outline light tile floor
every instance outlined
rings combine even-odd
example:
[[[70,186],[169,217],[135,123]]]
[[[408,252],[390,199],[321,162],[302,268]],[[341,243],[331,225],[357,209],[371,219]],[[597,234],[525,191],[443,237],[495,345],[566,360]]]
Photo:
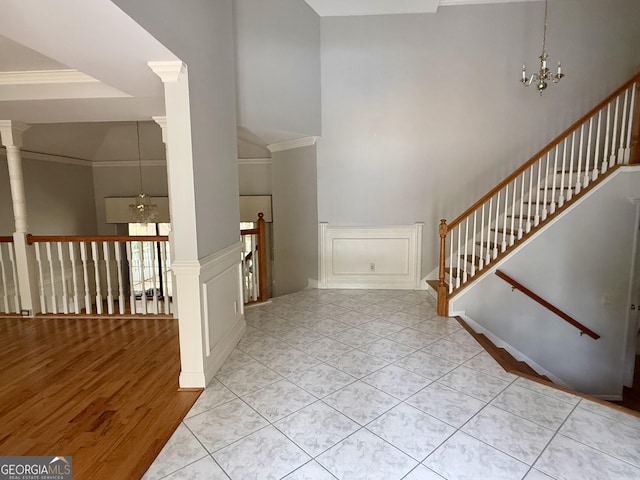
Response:
[[[640,479],[640,419],[573,395],[506,373],[455,320],[436,316],[434,299],[424,291],[309,290],[274,299],[270,304],[246,310],[247,331],[235,350],[144,476],[144,480],[251,479],[323,480],[327,479],[488,480],[609,480]]]

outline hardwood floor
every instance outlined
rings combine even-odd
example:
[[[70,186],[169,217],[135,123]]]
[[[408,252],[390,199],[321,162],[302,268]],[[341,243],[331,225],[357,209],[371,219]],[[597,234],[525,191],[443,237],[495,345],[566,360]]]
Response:
[[[12,317],[0,320],[0,455],[72,455],[74,480],[139,480],[199,396],[201,391],[178,391],[179,359],[178,326],[176,319],[83,319],[69,318],[25,319]]]

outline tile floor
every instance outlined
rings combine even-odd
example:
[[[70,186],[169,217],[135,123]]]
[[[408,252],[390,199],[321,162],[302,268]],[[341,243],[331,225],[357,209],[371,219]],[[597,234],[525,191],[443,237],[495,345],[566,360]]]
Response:
[[[506,373],[455,320],[436,316],[434,299],[425,291],[309,290],[278,298],[270,304],[246,310],[247,331],[234,352],[199,399],[145,475],[143,480],[302,479],[430,480],[443,479],[609,480],[640,479],[640,419],[601,405]]]

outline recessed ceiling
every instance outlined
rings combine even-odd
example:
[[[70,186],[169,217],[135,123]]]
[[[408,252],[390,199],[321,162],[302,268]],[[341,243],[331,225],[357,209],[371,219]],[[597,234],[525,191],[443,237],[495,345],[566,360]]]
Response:
[[[439,6],[467,5],[472,4],[505,3],[511,3],[529,1],[542,1],[540,0],[305,0],[307,4],[313,8],[319,16],[350,16],[373,15],[403,14],[418,13],[433,13],[437,12]]]

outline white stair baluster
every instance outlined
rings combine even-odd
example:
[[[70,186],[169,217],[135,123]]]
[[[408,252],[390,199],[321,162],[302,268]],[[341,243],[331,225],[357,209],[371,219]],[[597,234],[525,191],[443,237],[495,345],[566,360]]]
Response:
[[[515,242],[515,234],[514,236],[515,228],[515,214],[516,210],[517,188],[517,179],[515,179],[513,183],[512,203],[511,210],[510,234],[509,237],[509,246],[512,246]]]
[[[538,227],[540,220],[540,204],[541,182],[541,170],[542,158],[535,163],[535,165],[537,168],[537,175],[536,198],[536,202],[534,220],[534,226]]]
[[[590,166],[592,143],[592,136],[593,116],[589,120],[587,144],[586,161],[585,165],[583,187],[585,188],[588,186],[590,178]]]
[[[17,264],[16,266],[14,247],[13,243],[8,243],[8,251],[14,287],[14,312],[20,314],[21,312],[21,305],[19,289],[18,281],[17,276]]]
[[[94,271],[96,291],[96,313],[100,316],[103,312],[103,301],[101,289],[101,284],[99,268],[99,254],[97,244],[97,242],[93,241],[91,242],[92,258],[94,265]]]
[[[521,175],[521,186],[520,205],[519,216],[518,235],[518,239],[522,239],[524,232],[523,224],[524,218],[524,211],[525,189],[525,171]]]
[[[545,170],[545,174],[543,202],[542,214],[541,215],[542,221],[545,221],[547,217],[549,212],[547,207],[548,197],[548,191],[549,187],[548,183],[549,179],[549,164],[551,151],[547,152]],[[557,145],[555,148],[557,152]]]
[[[500,206],[500,190],[497,194],[496,205],[495,216],[494,231],[495,231],[493,247],[493,258],[496,259],[498,255],[498,239],[499,231],[498,233],[499,228]]]
[[[509,192],[509,188],[508,183],[505,187],[504,201],[503,224],[503,233],[501,245],[501,252],[505,252],[507,247],[507,214],[508,210]]]
[[[456,278],[456,288],[459,288],[461,284],[461,277],[460,273],[461,269],[461,259],[460,255],[461,249],[461,225],[456,226],[457,236],[457,255],[456,253],[457,261],[457,266],[455,278]]]
[[[112,286],[111,271],[111,262],[110,255],[109,242],[102,241],[103,253],[105,265],[106,278],[107,288],[107,310],[110,315],[114,313],[114,299]]]
[[[126,310],[124,291],[123,277],[122,272],[122,252],[121,254],[122,244],[119,242],[114,242],[114,251],[117,271],[118,291],[118,308],[120,315],[125,314]]]
[[[554,214],[556,210],[556,188],[557,174],[558,164],[559,148],[559,144],[555,148],[553,171],[551,195],[551,202],[549,208],[549,214]]]
[[[473,226],[471,243],[472,247],[471,262],[471,276],[473,277],[476,272],[476,232],[477,224],[476,220],[477,210],[475,210],[473,214]]]
[[[567,142],[569,137],[566,137],[563,142],[562,164],[560,182],[560,188],[558,200],[558,208],[562,208],[564,204],[565,200],[565,176],[566,170],[567,148]]]
[[[453,266],[454,262],[454,233],[452,230],[450,233],[450,258],[449,265],[450,263],[449,272],[449,291],[450,295],[453,292],[454,286]]]
[[[631,87],[631,97],[629,109],[628,124],[627,141],[625,146],[624,161],[623,163],[628,164],[630,157],[630,149],[632,138],[633,116],[635,100],[636,88],[635,82]]]
[[[126,252],[129,274],[129,280],[130,302],[130,313],[134,315],[136,314],[136,300],[134,278],[134,270],[132,250],[132,242],[128,241],[125,243],[126,247]]]
[[[569,170],[568,182],[566,192],[566,201],[570,201],[573,195],[573,186],[572,181],[574,160],[575,156],[575,141],[576,131],[574,130],[571,137],[571,145],[570,156],[568,164],[568,172]]]
[[[73,293],[72,292],[73,309],[75,314],[80,314],[79,295],[79,290],[77,276],[77,267],[75,247],[75,242],[69,242],[69,255],[71,266],[72,271],[72,275]]]
[[[252,277],[251,290],[252,292],[251,297],[253,301],[257,301],[259,296],[259,270],[258,263],[260,260],[257,246],[257,235],[251,234],[251,241],[252,252],[251,261],[251,279]]]
[[[69,313],[67,282],[62,244],[62,242],[57,242],[58,257],[59,259],[61,271],[62,293],[62,306],[64,315]]]
[[[584,127],[583,123],[580,128],[579,147],[579,151],[577,161],[576,181],[575,188],[574,192],[576,195],[580,193],[582,184],[581,179],[581,173],[583,150]]]
[[[619,145],[617,163],[619,164],[623,164],[625,160],[625,150],[624,146],[625,140],[625,127],[627,119],[627,111],[628,97],[629,89],[625,90],[624,98],[622,115],[622,119],[620,127]]]
[[[531,219],[532,215],[532,203],[533,181],[533,166],[528,169],[529,177],[528,205],[527,210],[527,217],[525,225],[525,232],[528,233],[531,231],[532,225]]]
[[[603,175],[608,169],[609,165],[609,152],[610,132],[611,134],[610,125],[610,113],[611,101],[607,105],[607,112],[605,132],[604,148],[602,168]]]
[[[53,259],[50,242],[46,242],[47,259],[49,266],[50,279],[51,285],[51,301],[52,313],[58,313],[57,303],[57,299],[55,281],[54,267],[53,263]]]
[[[491,261],[491,245],[490,241],[491,233],[491,225],[492,207],[493,197],[491,197],[489,201],[488,214],[487,231],[487,235],[485,249],[486,254],[485,263],[488,265]]]
[[[592,181],[595,181],[597,178],[599,173],[600,157],[600,145],[601,129],[601,125],[602,109],[598,113],[597,125],[596,142],[594,156],[594,165],[592,175]]]
[[[609,162],[609,168],[613,167],[617,162],[616,152],[617,148],[617,142],[616,138],[617,138],[618,127],[619,107],[620,95],[616,99],[614,113],[614,123],[613,128],[611,132],[612,133],[611,144],[611,156]]]
[[[90,283],[89,278],[88,267],[87,243],[83,241],[80,244],[80,251],[81,259],[83,267],[83,276],[85,296],[84,302],[85,304],[85,310],[86,314],[92,314],[92,305]]]

